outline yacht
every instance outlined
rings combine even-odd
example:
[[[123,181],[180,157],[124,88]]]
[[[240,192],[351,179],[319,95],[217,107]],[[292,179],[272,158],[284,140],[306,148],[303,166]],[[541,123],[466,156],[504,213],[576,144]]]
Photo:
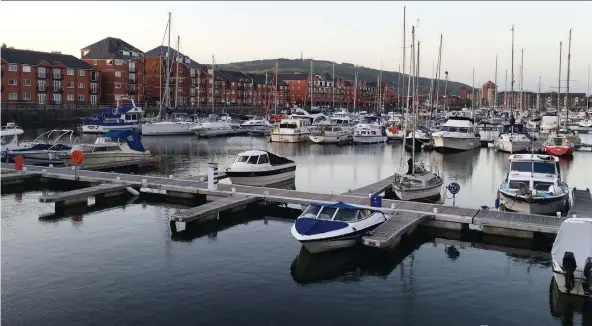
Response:
[[[120,107],[119,103],[114,107],[105,108],[102,113],[94,114],[92,118],[88,119],[82,124],[81,129],[82,133],[102,133],[111,130],[121,130],[133,128],[139,128],[139,121],[142,119],[144,112],[140,107],[136,106],[135,102],[131,100],[132,104],[124,104]]]
[[[543,134],[547,134],[559,128],[559,120],[558,116],[554,113],[550,113],[546,112],[543,116],[541,120],[540,127],[540,133]]]
[[[578,122],[578,126],[584,128],[591,128],[592,126],[592,120],[590,119],[582,119]]]
[[[509,124],[503,126],[503,129],[498,138],[494,140],[494,147],[499,151],[509,153],[514,153],[529,152],[532,147],[532,140],[524,131],[523,125],[519,124]]]
[[[320,144],[344,144],[351,143],[353,139],[352,133],[349,129],[336,125],[327,125],[325,126],[319,126],[313,130],[309,136],[310,140],[315,143]]]
[[[428,146],[433,144],[433,140],[431,131],[423,126],[420,125],[415,131],[410,131],[405,138],[405,143],[404,145],[406,150],[413,151],[414,148],[416,152],[421,151],[424,146]]]
[[[570,140],[565,134],[560,134],[552,133],[543,145],[543,149],[547,154],[557,156],[572,156],[575,149],[575,146],[572,140]]]
[[[416,164],[413,167],[413,159],[408,159],[408,170],[406,174],[395,174],[395,175],[392,187],[395,194],[399,199],[412,201],[415,200],[438,200],[440,197],[443,181],[441,177],[436,173],[427,170],[423,164]]]
[[[19,143],[17,147],[10,150],[5,150],[5,156],[13,160],[17,156],[22,156],[25,163],[36,164],[61,164],[62,162],[58,156],[60,154],[69,153],[72,147],[77,140],[73,135],[74,134],[73,130],[67,129],[60,130],[56,129],[45,132],[32,141]]]
[[[278,156],[266,151],[256,150],[250,150],[238,154],[236,159],[231,165],[226,167],[224,171],[233,184],[253,186],[267,186],[276,184],[295,179],[296,166],[295,162],[284,157]]]
[[[563,221],[560,227],[551,250],[553,277],[560,292],[577,296],[592,298],[592,218],[584,218],[576,217],[574,218],[568,218]]]
[[[149,122],[141,124],[141,132],[143,136],[177,135],[190,135],[194,133],[191,129],[196,123],[193,119],[185,114],[174,114],[171,120]]]
[[[523,154],[514,154],[509,157],[510,163],[510,168],[505,180],[500,185],[498,191],[499,204],[506,210],[529,214],[533,214],[556,215],[557,212],[563,212],[567,206],[569,200],[568,191],[568,187],[562,180],[557,157],[549,155]]]
[[[454,117],[450,117],[444,124],[439,131],[433,134],[434,144],[434,149],[439,152],[453,152],[464,151],[479,148],[480,144],[480,135],[479,135],[472,119],[465,117],[458,116]]]
[[[292,235],[311,253],[319,253],[353,246],[361,242],[362,237],[368,232],[376,228],[389,218],[381,211],[373,211],[368,208],[349,205],[341,202],[331,204],[310,204],[296,220],[291,230]]]
[[[359,123],[355,126],[353,134],[353,143],[385,143],[387,140],[386,130],[384,121],[380,117],[374,116],[366,116],[361,119]]]
[[[238,132],[238,128],[231,126],[231,117],[227,114],[210,114],[207,119],[207,120],[199,122],[190,128],[190,130],[200,137],[209,137],[222,136],[233,135]]]
[[[151,157],[150,152],[145,149],[141,142],[141,135],[139,130],[134,129],[132,130],[111,130],[105,133],[102,137],[98,137],[93,144],[80,144],[73,146],[71,151],[58,155],[65,165],[70,165],[70,152],[76,150],[84,152],[83,165],[92,165],[139,160]]]
[[[255,117],[241,123],[241,128],[245,130],[249,134],[258,136],[268,134],[271,132],[272,126],[267,119]]]
[[[0,152],[3,152],[19,148],[19,136],[25,132],[13,122],[10,122],[5,125],[7,126],[2,126],[0,130],[0,140],[1,138]]]
[[[285,142],[290,143],[303,142],[307,141],[310,134],[310,120],[308,119],[292,118],[281,120],[278,127],[272,129],[271,136],[271,142]]]

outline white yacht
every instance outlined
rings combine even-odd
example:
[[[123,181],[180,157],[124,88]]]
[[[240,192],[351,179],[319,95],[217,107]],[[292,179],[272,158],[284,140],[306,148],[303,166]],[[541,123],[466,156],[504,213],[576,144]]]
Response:
[[[313,130],[309,136],[310,140],[315,143],[320,144],[342,144],[351,143],[353,139],[351,130],[342,127],[337,125],[327,125],[325,126],[319,126]]]
[[[416,152],[421,151],[424,146],[433,145],[433,140],[431,131],[423,126],[419,126],[415,131],[409,131],[404,140],[404,145],[406,150],[413,151],[414,148]]]
[[[513,125],[504,125],[503,129],[498,138],[494,140],[494,147],[499,151],[509,153],[514,153],[529,152],[532,147],[532,140],[524,131],[523,125],[519,124],[515,124]]]
[[[373,211],[367,208],[349,205],[341,202],[333,204],[310,204],[297,219],[291,229],[292,235],[311,253],[319,253],[353,246],[361,242],[362,237],[368,232],[374,229],[384,222],[388,219],[387,215],[379,211]]]
[[[201,137],[210,137],[232,135],[237,134],[237,128],[233,127],[231,123],[231,117],[226,114],[210,114],[207,119],[207,120],[199,122],[189,129],[197,135]]]
[[[84,152],[83,165],[92,165],[118,162],[131,161],[147,158],[151,156],[150,152],[145,149],[141,142],[140,132],[137,130],[111,130],[104,134],[104,136],[97,138],[94,144],[80,144],[73,146],[72,150],[67,153],[58,155],[65,165],[70,165],[70,152],[76,150]]]
[[[444,124],[439,131],[433,134],[434,144],[434,149],[439,152],[453,152],[464,151],[479,148],[480,144],[480,137],[472,119],[465,117],[455,116],[457,117],[450,117]]]
[[[241,129],[244,129],[248,133],[252,135],[262,135],[271,133],[272,125],[268,120],[264,118],[255,117],[241,123]]]
[[[224,171],[233,184],[255,186],[265,186],[272,185],[295,179],[296,166],[295,162],[283,157],[275,155],[269,152],[258,150],[252,150],[239,153],[237,157],[233,163],[225,168]]]
[[[578,126],[580,127],[587,128],[591,128],[592,126],[592,120],[590,119],[582,119],[578,122]]]
[[[555,131],[559,126],[559,117],[554,113],[545,113],[542,118],[541,120],[540,129],[540,133],[543,134],[547,134],[551,132],[551,131]]]
[[[279,126],[272,129],[271,136],[271,142],[286,142],[288,143],[305,142],[307,141],[310,134],[310,119],[290,118],[281,120]]]
[[[509,173],[499,187],[498,192],[499,204],[503,209],[520,213],[535,214],[555,215],[559,212],[563,212],[569,200],[568,187],[562,180],[557,157],[549,155],[523,154],[514,154],[509,157],[510,163]]]
[[[400,124],[392,124],[387,127],[386,130],[387,139],[390,140],[402,141],[405,137],[405,134],[403,129],[402,129]]]
[[[19,141],[18,137],[25,132],[13,122],[10,122],[5,125],[1,127],[0,134],[1,143],[0,148],[0,152],[3,152],[19,148]]]
[[[563,221],[558,232],[551,251],[552,261],[553,276],[560,292],[578,296],[582,296],[592,298],[592,218],[577,218],[568,218]]]
[[[176,135],[189,135],[195,133],[190,129],[197,124],[192,121],[161,121],[155,122],[145,123],[141,125],[141,129],[142,135],[147,136]]]
[[[387,140],[387,138],[384,121],[379,117],[373,116],[364,116],[361,120],[354,128],[353,137],[353,143],[385,143]]]
[[[412,166],[414,160],[410,159],[408,161],[408,170],[406,174],[396,173],[393,182],[393,190],[398,199],[411,201],[416,200],[437,200],[440,198],[443,182],[442,178],[438,174],[426,169],[423,164],[416,164]]]

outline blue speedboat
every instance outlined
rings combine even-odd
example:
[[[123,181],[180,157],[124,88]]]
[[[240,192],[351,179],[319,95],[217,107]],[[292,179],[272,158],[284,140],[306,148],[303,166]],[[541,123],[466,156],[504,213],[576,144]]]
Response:
[[[314,204],[309,205],[295,222],[291,230],[292,235],[311,253],[318,253],[353,246],[361,241],[362,237],[388,219],[384,213],[366,208],[349,205],[341,202],[333,204]]]
[[[136,106],[133,100],[131,104],[126,104],[119,106],[105,108],[101,113],[94,114],[92,118],[88,119],[82,124],[81,129],[82,133],[104,133],[111,130],[128,130],[132,128],[139,128],[139,123],[143,116],[144,112],[140,107]]]
[[[63,130],[51,130],[44,133],[39,136],[34,140],[29,142],[21,142],[15,147],[3,151],[2,156],[12,161],[18,156],[22,156],[25,163],[30,164],[61,164],[62,162],[57,155],[68,153],[77,140],[78,139],[73,137],[73,130],[65,129]]]

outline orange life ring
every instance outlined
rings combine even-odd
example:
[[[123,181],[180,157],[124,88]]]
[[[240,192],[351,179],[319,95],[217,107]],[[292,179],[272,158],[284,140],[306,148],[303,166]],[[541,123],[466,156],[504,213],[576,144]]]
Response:
[[[84,155],[82,151],[78,150],[75,150],[71,152],[71,159],[74,164],[78,165],[82,163],[84,158]]]
[[[299,141],[302,141],[302,136],[299,135],[298,138]]]

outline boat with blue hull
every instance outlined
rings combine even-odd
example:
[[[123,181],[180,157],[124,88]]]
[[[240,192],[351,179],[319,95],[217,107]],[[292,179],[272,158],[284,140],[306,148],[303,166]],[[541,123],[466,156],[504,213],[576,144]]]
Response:
[[[131,104],[116,105],[118,106],[105,108],[101,113],[94,114],[92,118],[88,119],[81,125],[81,133],[104,133],[113,130],[123,130],[133,128],[139,128],[139,123],[143,117],[144,112],[139,106],[138,108],[132,99]]]
[[[3,150],[2,156],[5,160],[12,161],[18,156],[22,157],[25,164],[61,164],[61,161],[57,155],[68,153],[77,140],[73,135],[73,130],[66,129],[62,130],[56,130],[58,129],[45,132],[32,141],[26,142],[20,142],[15,148]]]
[[[387,215],[379,211],[373,211],[367,208],[354,206],[340,202],[332,204],[326,204],[314,203],[308,206],[301,215],[295,222],[291,230],[292,235],[311,253],[319,253],[353,246],[361,242],[362,237],[383,223],[388,219]]]

